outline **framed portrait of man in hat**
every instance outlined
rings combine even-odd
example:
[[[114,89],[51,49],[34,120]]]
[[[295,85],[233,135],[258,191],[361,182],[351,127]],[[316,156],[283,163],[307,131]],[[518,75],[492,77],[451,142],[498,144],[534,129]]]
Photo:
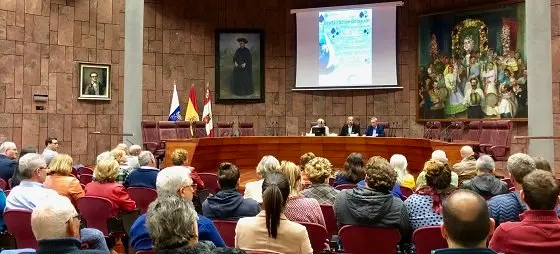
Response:
[[[255,103],[264,102],[264,47],[263,34],[262,30],[232,29],[220,29],[216,31],[216,66],[215,70],[216,98],[216,103],[224,104],[233,103]]]

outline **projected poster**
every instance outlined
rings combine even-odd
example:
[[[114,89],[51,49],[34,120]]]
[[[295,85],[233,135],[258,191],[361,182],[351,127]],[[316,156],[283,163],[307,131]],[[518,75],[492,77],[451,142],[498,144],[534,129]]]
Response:
[[[493,9],[486,8],[478,10],[421,16],[419,20],[418,62],[419,60],[418,85],[419,89],[418,120],[433,119],[455,121],[462,119],[509,119],[526,120],[528,111],[527,96],[528,87],[525,48],[525,20],[524,3],[503,5]]]
[[[363,85],[372,85],[372,9],[357,9],[355,10],[346,10],[319,12],[318,34],[319,42],[318,49],[319,86]]]

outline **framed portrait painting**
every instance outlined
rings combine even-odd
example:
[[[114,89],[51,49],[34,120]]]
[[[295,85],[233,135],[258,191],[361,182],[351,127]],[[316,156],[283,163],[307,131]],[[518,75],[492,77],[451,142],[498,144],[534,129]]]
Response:
[[[418,121],[443,121],[507,119],[517,121],[526,121],[528,112],[527,95],[527,70],[525,50],[525,4],[521,1],[472,9],[434,14],[420,15],[418,22],[419,26],[418,39]]]
[[[264,102],[264,38],[262,30],[235,29],[218,29],[215,33],[215,55],[216,66],[215,70],[216,98],[216,103],[220,104],[241,103],[257,103]]]
[[[83,63],[79,63],[79,95],[78,99],[85,100],[110,100],[111,98],[110,67],[112,66],[105,64]]]

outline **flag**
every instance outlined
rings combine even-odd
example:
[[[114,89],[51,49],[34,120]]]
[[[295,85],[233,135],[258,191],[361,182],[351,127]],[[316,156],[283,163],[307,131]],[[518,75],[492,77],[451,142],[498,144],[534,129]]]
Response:
[[[185,116],[185,120],[188,121],[199,121],[198,108],[197,109],[196,93],[194,85],[194,83],[191,87],[189,94],[189,99],[188,99],[186,111]]]
[[[206,125],[206,132],[208,137],[213,137],[213,128],[212,115],[211,104],[210,91],[207,84],[205,99],[204,102],[204,107],[202,117],[203,121],[205,121]]]
[[[174,85],[174,89],[173,91],[169,114],[168,121],[179,121],[181,120],[180,109],[178,94],[177,92],[176,85]]]

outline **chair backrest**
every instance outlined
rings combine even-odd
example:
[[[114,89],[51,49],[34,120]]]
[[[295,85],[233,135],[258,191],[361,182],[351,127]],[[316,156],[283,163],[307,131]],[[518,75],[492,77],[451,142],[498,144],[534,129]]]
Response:
[[[413,242],[416,247],[416,254],[428,254],[432,253],[432,250],[440,249],[449,247],[446,241],[441,234],[441,228],[438,226],[430,226],[426,227],[420,228],[414,231],[412,238]]]
[[[336,218],[333,206],[331,205],[325,204],[321,204],[320,206],[322,211],[327,229],[328,234],[331,235],[337,235],[338,231],[337,221]]]
[[[494,145],[507,146],[509,147],[511,145],[513,122],[506,120],[495,121],[494,140]]]
[[[493,121],[485,121],[481,123],[481,129],[479,137],[479,140],[480,144],[494,144],[493,142],[493,138],[495,127],[495,122]]]
[[[475,141],[479,141],[480,134],[481,128],[481,121],[471,121],[467,126],[467,131],[464,133],[463,140]]]
[[[353,184],[340,184],[342,185],[337,185],[335,188],[335,189],[340,190],[348,189],[352,189],[357,185]]]
[[[37,241],[32,231],[31,222],[31,212],[24,210],[6,210],[3,215],[5,223],[7,227],[9,232],[15,236],[17,248],[31,248],[36,249],[38,245]]]
[[[206,123],[203,121],[195,121],[194,123],[193,121],[194,135],[196,138],[200,138],[207,137],[206,128]]]
[[[126,190],[129,195],[136,203],[137,208],[139,208],[141,213],[142,214],[146,213],[147,209],[151,202],[152,202],[157,198],[157,194],[156,190],[150,188],[142,187],[130,187]]]
[[[80,213],[85,220],[87,227],[97,229],[101,231],[105,236],[109,236],[109,231],[107,222],[112,216],[112,204],[110,200],[105,198],[99,197],[89,196],[85,196],[77,199],[77,207]]]
[[[227,246],[231,246],[231,247],[235,246],[235,229],[237,224],[237,220],[213,220],[213,222],[219,233],[222,238]]]
[[[176,123],[172,121],[159,121],[158,124],[159,140],[172,139],[177,139],[177,132]]]
[[[397,246],[401,237],[399,231],[394,228],[385,228],[367,227],[352,225],[347,225],[340,228],[339,234],[342,244],[344,247],[344,252],[355,254],[367,254],[372,253],[372,247],[375,247],[375,253],[396,253]]]
[[[7,185],[8,185],[4,179],[0,178],[0,189],[5,190],[6,190]]]
[[[400,186],[401,193],[403,196],[403,197],[407,198],[411,196],[414,192],[412,189],[402,186]]]
[[[378,122],[377,124],[384,127],[385,136],[388,137],[393,137],[395,136],[394,129],[391,129],[391,126],[389,122]]]
[[[79,180],[81,184],[87,185],[89,183],[93,181],[93,175],[91,174],[80,174]]]
[[[142,138],[143,142],[152,142],[159,143],[159,138],[158,125],[156,121],[147,121],[145,120],[141,122],[142,134]],[[148,150],[154,150],[158,147],[149,147]]]
[[[84,167],[86,166],[78,168],[78,175],[85,174],[89,174],[93,175],[93,169],[89,167]]]
[[[199,176],[204,183],[205,186],[211,194],[213,194],[217,193],[220,189],[220,188],[217,181],[218,181],[218,178],[216,174],[214,173],[198,173]]]
[[[215,133],[216,135],[216,137],[223,137],[232,136],[233,134],[233,122],[229,123],[217,123],[217,129]]]
[[[239,136],[254,136],[255,134],[253,124],[252,122],[242,122],[238,123],[238,128]]]
[[[189,139],[192,137],[191,132],[191,127],[190,129],[191,123],[188,121],[178,121],[177,123],[176,121],[177,133],[177,138],[180,139]]]
[[[441,137],[441,123],[439,122],[427,122],[424,127],[424,138],[427,139],[432,139],[439,140]]]
[[[313,253],[317,254],[322,252],[325,248],[325,244],[330,237],[328,237],[327,229],[323,226],[319,224],[315,223],[305,222],[297,222],[300,224],[305,226],[310,240],[313,251]]]
[[[464,124],[461,122],[453,122],[449,124],[451,125],[447,128],[447,135],[451,141],[456,140],[461,140],[463,136],[464,128]]]
[[[504,178],[500,180],[504,182],[507,184],[508,189],[510,188],[514,188],[515,186],[513,184],[512,180],[509,178]]]

